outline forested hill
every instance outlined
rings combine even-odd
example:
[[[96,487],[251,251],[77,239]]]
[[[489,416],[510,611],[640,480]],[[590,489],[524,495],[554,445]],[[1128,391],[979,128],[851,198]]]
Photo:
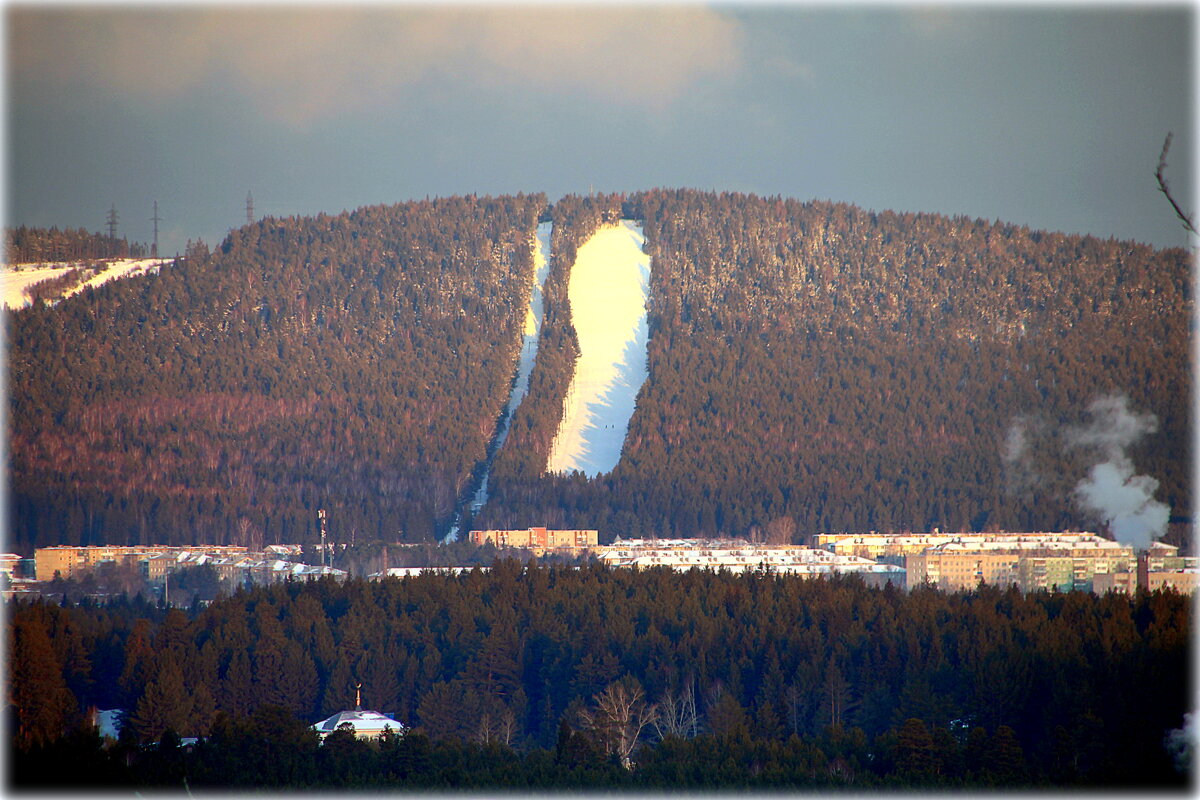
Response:
[[[1072,506],[1072,488],[1102,456],[1093,449],[1071,445],[1066,431],[1089,422],[1088,405],[1108,393],[1127,397],[1132,411],[1157,415],[1158,429],[1129,450],[1136,469],[1160,482],[1157,497],[1179,515],[1190,514],[1190,267],[1187,252],[1048,232],[960,217],[870,212],[844,204],[661,190],[625,200],[643,220],[652,266],[649,367],[621,462],[612,474],[593,482],[497,470],[482,526],[543,524],[596,527],[611,535],[745,535],[758,529],[778,537],[826,530],[1035,529],[1096,525]],[[1018,425],[1027,449],[1006,468],[1003,452]]]
[[[491,473],[490,499],[475,526],[587,526],[614,535],[798,535],[823,530],[1093,527],[1071,504],[1071,491],[1098,453],[1070,444],[1064,432],[1087,421],[1092,399],[1118,393],[1139,413],[1154,413],[1159,427],[1129,451],[1136,469],[1160,482],[1157,495],[1177,515],[1190,514],[1190,267],[1187,253],[956,217],[868,212],[850,205],[656,189],[639,194],[562,198],[550,208],[554,228],[544,327],[529,391]],[[316,537],[316,508],[328,508],[336,539],[423,539],[444,533],[508,395],[529,283],[532,236],[544,197],[442,199],[306,219],[266,220],[237,231],[210,256],[197,253],[159,276],[104,287],[51,309],[37,307],[9,315],[11,524],[18,547],[56,542],[311,541]],[[649,369],[619,467],[596,480],[542,474],[577,350],[565,298],[572,253],[598,226],[624,216],[641,220],[652,260]],[[1029,448],[1006,468],[1004,450],[1018,424]]]
[[[10,348],[10,527],[15,544],[314,541],[318,508],[326,508],[340,539],[424,539],[449,523],[455,500],[481,457],[507,392],[530,282],[531,234],[547,202],[539,195],[496,198],[466,197],[364,209],[335,216],[264,220],[236,231],[211,255],[198,251],[158,276],[110,284],[52,308],[39,306],[7,316]]]

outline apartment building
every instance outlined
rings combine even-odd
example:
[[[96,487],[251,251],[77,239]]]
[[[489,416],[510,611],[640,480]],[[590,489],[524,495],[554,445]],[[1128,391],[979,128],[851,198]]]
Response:
[[[743,540],[667,539],[650,540],[634,539],[616,541],[610,545],[596,547],[593,551],[598,560],[613,566],[632,568],[664,567],[680,571],[694,569],[724,570],[738,572],[761,570],[776,574],[787,574],[813,577],[843,573],[859,574],[869,585],[904,585],[904,569],[895,565],[882,564],[855,556],[841,555],[824,550],[792,545],[775,546],[753,543]]]
[[[936,530],[930,533],[879,534],[874,532],[866,534],[833,533],[817,534],[812,537],[811,546],[832,552],[877,560],[902,559],[907,556],[917,554],[928,548],[953,543],[963,544],[994,545],[1006,543],[1014,547],[1027,546],[1032,542],[1034,547],[1041,543],[1072,544],[1105,540],[1091,532],[947,533]]]
[[[1169,588],[1182,593],[1192,593],[1197,589],[1200,572],[1200,558],[1179,556],[1166,551],[1167,546],[1154,547],[1147,553],[1139,554],[1136,570],[1127,570],[1104,575],[1096,575],[1092,589],[1097,593],[1105,593],[1113,591],[1130,594],[1142,588],[1152,591]]]
[[[173,555],[183,552],[204,553],[216,557],[244,555],[247,551],[247,547],[231,545],[205,545],[190,547],[183,547],[156,545],[136,546],[64,546],[39,547],[35,551],[35,576],[38,581],[50,581],[57,574],[64,578],[70,578],[78,573],[92,569],[104,562],[114,562],[120,564],[145,564],[155,557]]]
[[[482,545],[489,542],[498,547],[518,547],[527,548],[539,555],[548,550],[562,549],[579,550],[595,547],[598,542],[598,530],[556,530],[543,527],[532,527],[527,529],[515,530],[473,530],[469,532],[469,539],[473,544]]]
[[[930,547],[906,558],[909,587],[927,583],[947,591],[975,589],[980,583],[1003,586],[1014,585],[1026,592],[1044,589],[1095,591],[1098,577],[1135,571],[1139,560],[1132,547],[1089,534],[1019,534],[990,538],[985,541],[956,541]],[[1155,542],[1145,558],[1158,563],[1173,557],[1177,547]],[[1101,586],[1114,585],[1114,579],[1100,578]]]

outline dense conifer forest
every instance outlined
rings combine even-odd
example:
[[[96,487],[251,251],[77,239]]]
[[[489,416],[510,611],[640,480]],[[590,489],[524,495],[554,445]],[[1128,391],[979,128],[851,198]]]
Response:
[[[745,536],[775,528],[802,531],[1045,529],[1096,526],[1071,504],[1072,488],[1099,459],[1094,451],[1065,445],[1060,431],[1086,423],[1092,399],[1123,394],[1136,411],[1154,413],[1159,427],[1131,452],[1138,471],[1160,481],[1158,496],[1178,517],[1191,515],[1190,261],[1184,250],[1157,251],[1135,243],[1040,232],[1002,223],[922,214],[874,213],[843,204],[661,190],[624,198],[624,213],[642,219],[652,260],[649,369],[618,467],[598,480],[550,476],[523,481],[520,492],[507,492],[501,461],[481,527],[525,526],[532,520],[565,527],[594,527],[612,535]],[[1015,425],[1031,440],[1028,463],[1006,466],[1002,453]],[[604,214],[618,199],[591,200]]]
[[[5,229],[4,253],[7,264],[31,264],[91,260],[109,258],[135,258],[146,257],[149,249],[143,244],[101,234],[89,232],[82,228],[60,230],[56,226],[48,229],[26,226]]]
[[[343,215],[264,220],[236,231],[211,255],[200,247],[156,277],[117,281],[52,308],[39,306],[7,316],[10,351],[11,530],[17,544],[230,542],[251,545],[314,540],[318,508],[326,508],[337,540],[427,540],[448,524],[457,498],[483,452],[505,398],[519,341],[520,314],[530,289],[531,232],[546,202],[542,196],[494,198],[469,197],[363,209]]]
[[[1130,453],[1137,471],[1159,482],[1157,495],[1178,518],[1191,515],[1190,275],[1188,253],[966,218],[867,211],[850,205],[681,190],[656,190],[628,195],[568,196],[548,206],[543,196],[449,198],[308,218],[266,219],[235,231],[211,253],[199,245],[157,276],[115,282],[58,305],[5,314],[9,344],[10,526],[17,549],[55,543],[314,542],[319,508],[326,508],[335,541],[426,541],[443,536],[472,488],[512,380],[529,287],[532,237],[538,219],[554,219],[546,316],[529,391],[493,467],[490,502],[470,525],[596,527],[605,541],[617,536],[770,536],[781,540],[826,530],[950,530],[1097,528],[1070,499],[1097,453],[1065,444],[1061,432],[1086,421],[1091,400],[1115,393],[1158,424]],[[619,466],[596,480],[542,474],[578,350],[565,296],[574,252],[598,226],[624,216],[643,221],[651,261],[649,368]],[[1017,427],[1030,442],[1025,459],[1006,463],[1004,448]]]
[[[247,590],[187,612],[127,600],[107,605],[30,603],[15,605],[8,627],[12,780],[15,787],[370,787],[872,788],[895,787],[1186,787],[1174,759],[1188,701],[1191,599],[1168,591],[1129,596],[1016,592],[984,587],[968,594],[866,588],[858,579],[809,579],[761,574],[616,570],[596,565],[568,568],[500,560],[488,571],[375,581],[287,583]],[[394,713],[407,731],[371,745],[339,732],[320,743],[308,725],[353,706],[358,682],[365,708]],[[80,722],[91,707],[128,710],[120,741],[105,745]],[[207,737],[192,748],[179,748],[179,737]]]

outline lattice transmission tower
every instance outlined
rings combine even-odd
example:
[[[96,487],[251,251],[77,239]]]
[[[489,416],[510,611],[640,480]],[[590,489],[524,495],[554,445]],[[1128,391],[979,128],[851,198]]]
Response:
[[[153,223],[153,240],[151,254],[152,258],[158,258],[158,224],[161,220],[158,213],[157,205],[157,201],[154,201],[153,208],[153,215],[151,219]]]
[[[112,256],[116,254],[116,232],[118,224],[118,215],[114,203],[109,210],[106,223],[108,228],[109,246],[109,255]]]

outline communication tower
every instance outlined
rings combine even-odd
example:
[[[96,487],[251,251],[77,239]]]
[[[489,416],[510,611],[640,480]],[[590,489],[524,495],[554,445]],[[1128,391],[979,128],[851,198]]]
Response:
[[[246,202],[246,219],[247,225],[253,224],[254,220],[254,207],[252,195],[248,190]]]

